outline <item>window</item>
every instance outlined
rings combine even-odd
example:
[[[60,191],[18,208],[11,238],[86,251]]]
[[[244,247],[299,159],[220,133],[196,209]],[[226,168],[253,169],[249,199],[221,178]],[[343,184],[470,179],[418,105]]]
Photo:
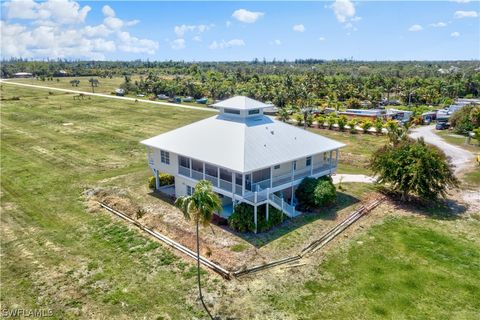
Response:
[[[312,157],[310,156],[311,157],[307,157],[306,160],[306,164],[307,168],[309,166],[311,166],[312,162]]]
[[[250,115],[259,114],[260,112],[260,110],[258,109],[252,109],[254,110],[249,110],[248,113]]]
[[[161,162],[168,165],[170,164],[169,152],[161,150]]]
[[[275,170],[280,169],[280,165],[275,165],[274,168]]]
[[[297,166],[297,162],[295,161],[293,161],[293,170],[296,170]]]
[[[327,161],[328,157],[327,158],[327,153],[325,153],[327,152],[323,153],[323,158],[324,162]]]
[[[183,156],[179,156],[180,164],[180,166],[187,168],[190,168],[190,163],[189,158]]]
[[[187,195],[189,195],[189,196],[193,194],[195,190],[195,188],[188,185],[187,186]]]
[[[238,115],[240,114],[240,110],[234,109],[224,109],[224,113],[233,114],[238,114]]]

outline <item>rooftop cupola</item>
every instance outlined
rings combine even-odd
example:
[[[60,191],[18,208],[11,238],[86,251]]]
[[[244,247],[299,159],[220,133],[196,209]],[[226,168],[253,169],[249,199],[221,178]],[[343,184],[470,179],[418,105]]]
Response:
[[[271,107],[271,105],[243,96],[236,96],[231,98],[221,101],[212,105],[212,107],[219,109],[221,115],[231,116],[236,117],[245,118],[263,116],[263,109]]]

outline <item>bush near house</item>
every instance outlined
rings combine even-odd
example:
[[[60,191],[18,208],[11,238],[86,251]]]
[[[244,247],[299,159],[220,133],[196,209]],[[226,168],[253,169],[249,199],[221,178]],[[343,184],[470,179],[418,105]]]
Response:
[[[480,106],[466,106],[454,113],[450,118],[450,122],[456,133],[462,134],[466,134],[476,128],[480,128]]]
[[[228,219],[228,223],[229,227],[236,231],[241,232],[255,232],[254,215],[254,208],[250,205],[245,203],[241,203],[236,205],[232,214]],[[269,218],[267,222],[266,218],[266,206],[264,205],[257,208],[257,232],[264,232],[269,230],[284,220],[288,219],[288,216],[284,215],[281,211],[269,205]],[[283,220],[281,219],[283,214]]]
[[[160,186],[170,185],[174,184],[174,176],[164,173],[160,173],[159,176],[160,182]],[[155,188],[155,178],[154,176],[150,176],[148,182],[150,190]]]
[[[309,177],[304,178],[300,184],[295,192],[296,199],[298,200],[298,206],[299,210],[306,211],[312,210],[323,206],[327,206],[333,204],[336,200],[336,189],[332,181],[331,177],[325,176],[317,179]]]

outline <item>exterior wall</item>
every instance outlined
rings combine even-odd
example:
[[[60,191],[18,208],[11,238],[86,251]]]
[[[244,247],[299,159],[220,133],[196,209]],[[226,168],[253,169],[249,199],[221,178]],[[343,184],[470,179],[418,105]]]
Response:
[[[176,175],[175,178],[175,197],[179,197],[187,195],[187,185],[194,187],[195,185],[195,183],[179,175]]]
[[[286,175],[291,173],[292,169],[292,162],[287,162],[280,164],[280,169],[273,169],[272,172],[272,177],[276,177]]]
[[[157,169],[159,172],[166,173],[176,176],[178,173],[178,155],[169,151],[170,157],[170,164],[168,165],[161,162],[161,154],[160,149],[152,148],[148,147],[147,154],[148,152],[148,159],[150,167]]]

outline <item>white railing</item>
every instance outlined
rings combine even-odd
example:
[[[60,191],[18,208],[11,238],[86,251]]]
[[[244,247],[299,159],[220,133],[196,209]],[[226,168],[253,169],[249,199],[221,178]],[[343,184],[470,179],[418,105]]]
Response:
[[[313,174],[316,174],[325,171],[329,170],[334,167],[328,163],[326,163],[319,166],[313,168]]]
[[[295,206],[288,204],[288,202],[284,201],[284,199],[279,197],[272,193],[272,194],[269,195],[269,198],[272,204],[277,206],[277,210],[278,209],[284,212],[287,216],[292,217],[298,216],[301,213],[295,210]]]
[[[232,183],[228,181],[221,179],[220,180],[220,188],[224,190],[229,191],[231,192],[232,190]]]
[[[290,173],[275,177],[272,178],[272,187],[274,187],[290,182],[292,179],[292,174]]]
[[[218,177],[213,176],[206,174],[205,175],[205,180],[207,180],[211,182],[212,182],[213,186],[216,187],[218,186]]]
[[[253,183],[252,184],[252,191],[258,191],[262,189],[265,189],[270,187],[270,179],[267,179],[265,180]]]
[[[294,173],[294,180],[297,180],[305,177],[310,175],[311,171],[311,169],[310,167],[306,167],[306,168],[300,170],[296,170]]]
[[[179,174],[180,174],[184,176],[190,177],[190,168],[189,168],[182,166],[179,165]]]
[[[202,180],[203,178],[203,172],[197,171],[192,169],[192,175],[191,177],[196,180]]]

